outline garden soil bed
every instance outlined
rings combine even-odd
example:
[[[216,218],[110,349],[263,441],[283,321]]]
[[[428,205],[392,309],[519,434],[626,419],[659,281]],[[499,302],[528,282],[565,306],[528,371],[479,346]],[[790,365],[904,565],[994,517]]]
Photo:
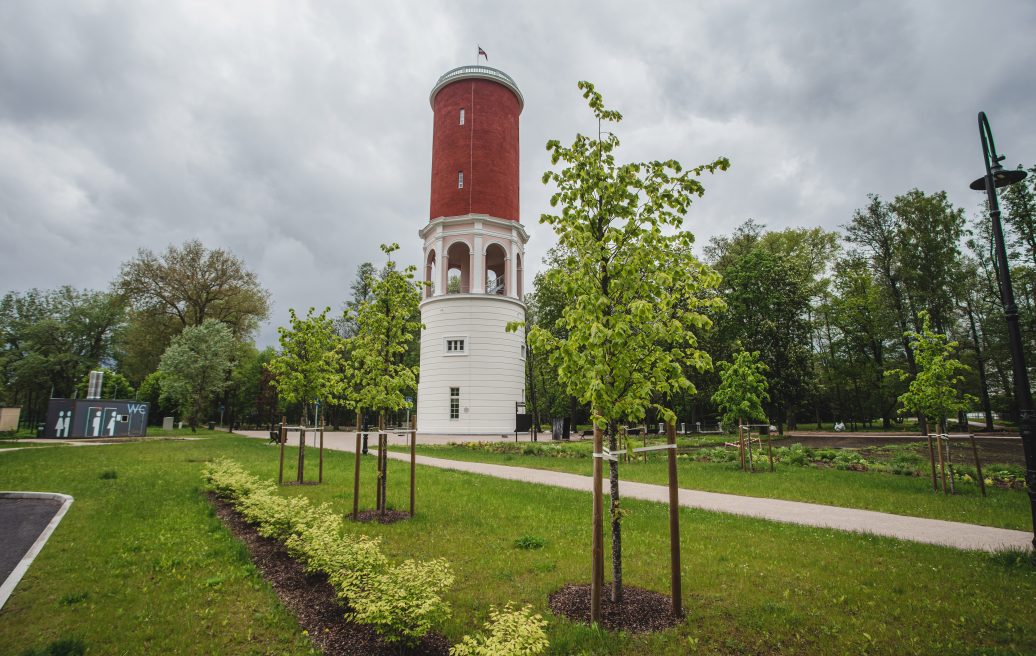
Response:
[[[413,648],[385,643],[373,629],[367,626],[347,621],[333,589],[323,574],[307,574],[299,562],[289,556],[281,543],[273,539],[263,537],[235,511],[231,505],[211,493],[209,497],[217,515],[234,536],[245,544],[249,551],[253,562],[285,606],[297,619],[300,626],[307,631],[314,644],[326,655],[431,656],[448,655],[450,643],[441,634],[429,633]]]
[[[393,510],[389,509],[382,514],[375,510],[363,510],[359,511],[356,521],[361,522],[377,522],[383,524],[390,524],[410,519],[410,515],[408,511]],[[349,517],[351,520],[352,516],[350,513]]]
[[[611,603],[610,586],[605,586],[602,590],[601,608],[602,614],[601,624],[610,631],[626,631],[630,633],[640,633],[660,631],[676,626],[683,622],[683,618],[672,615],[670,597],[662,594],[630,586],[623,587],[623,601],[619,604]],[[583,624],[590,624],[591,589],[589,584],[567,584],[549,596],[549,606],[555,614]]]

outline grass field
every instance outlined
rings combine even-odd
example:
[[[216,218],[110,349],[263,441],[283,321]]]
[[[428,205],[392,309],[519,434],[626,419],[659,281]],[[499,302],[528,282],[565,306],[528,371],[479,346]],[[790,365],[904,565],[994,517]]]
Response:
[[[977,484],[960,484],[956,496],[932,493],[931,478],[777,464],[776,472],[761,471],[754,474],[744,473],[735,463],[699,462],[682,456],[678,461],[678,484],[684,488],[768,498],[795,500],[1023,530],[1032,530],[1028,496],[1023,490],[1009,490],[990,487],[986,498],[982,497]],[[573,457],[558,457],[551,442],[543,455],[534,447],[526,449],[532,453],[499,453],[457,445],[418,446],[418,454],[441,458],[528,467],[589,475],[593,471],[590,457],[591,444],[586,441],[557,447]],[[661,484],[668,482],[666,457],[657,453],[644,462],[620,463],[620,477],[624,480]]]
[[[549,619],[553,654],[830,654],[1030,654],[1036,652],[1036,618],[1024,601],[1036,595],[1036,570],[1012,554],[995,556],[685,509],[680,512],[686,622],[675,629],[649,636],[612,635],[552,617],[546,607],[547,595],[565,583],[588,580],[589,494],[419,467],[416,519],[389,526],[348,524],[349,530],[382,536],[391,557],[448,558],[458,577],[449,595],[455,614],[441,629],[452,641],[478,628],[493,603],[531,603]],[[213,516],[200,487],[203,461],[226,455],[260,476],[276,477],[276,450],[263,442],[219,434],[205,440],[132,443],[104,447],[36,449],[7,453],[0,462],[0,489],[28,489],[69,493],[77,500],[0,615],[0,654],[19,654],[65,637],[82,639],[91,654],[185,653],[194,654],[309,654],[308,640],[253,569],[244,551]],[[627,583],[663,592],[668,591],[668,543],[665,505],[628,501],[624,538]],[[326,453],[324,486],[284,488],[284,494],[303,494],[347,512],[352,506],[350,454]],[[407,465],[389,462],[389,504],[405,508]],[[364,460],[363,507],[373,505],[373,460]],[[542,549],[518,550],[514,541],[529,535],[544,540]],[[315,475],[315,451],[306,455]]]

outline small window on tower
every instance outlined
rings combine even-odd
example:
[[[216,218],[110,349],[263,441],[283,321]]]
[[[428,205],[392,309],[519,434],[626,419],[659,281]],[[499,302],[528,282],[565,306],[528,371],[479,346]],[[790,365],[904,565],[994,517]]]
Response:
[[[458,189],[462,189],[464,185],[464,178],[463,171],[458,171]]]
[[[449,337],[445,339],[446,355],[466,355],[466,341],[464,338],[454,337]]]
[[[465,123],[465,109],[461,107],[459,114],[459,125],[464,125]]]
[[[450,387],[450,395],[449,418],[452,420],[459,419],[459,406],[460,388],[456,387]]]

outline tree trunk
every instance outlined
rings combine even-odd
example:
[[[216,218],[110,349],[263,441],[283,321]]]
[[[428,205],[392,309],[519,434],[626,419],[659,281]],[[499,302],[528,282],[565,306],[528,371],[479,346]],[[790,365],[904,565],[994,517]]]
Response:
[[[611,509],[612,557],[613,582],[611,599],[613,603],[621,603],[623,598],[622,583],[621,523],[619,489],[618,464],[617,459],[611,459],[609,463],[609,474]],[[618,451],[617,438],[617,426],[613,423],[608,424],[608,438],[609,450],[613,455]]]
[[[386,449],[382,444],[383,437],[381,433],[385,430],[385,412],[381,411],[379,415],[379,478],[378,482],[380,491],[379,500],[380,498],[380,504],[378,509],[379,513],[384,514],[386,509],[387,475],[387,463],[385,451]]]

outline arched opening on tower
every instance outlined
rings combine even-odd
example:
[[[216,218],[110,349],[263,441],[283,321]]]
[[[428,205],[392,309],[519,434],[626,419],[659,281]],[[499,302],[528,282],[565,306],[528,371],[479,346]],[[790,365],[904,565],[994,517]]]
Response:
[[[517,297],[519,300],[523,299],[523,282],[524,278],[523,261],[522,255],[520,253],[516,255],[516,269]]]
[[[433,296],[435,292],[436,270],[437,272],[436,261],[436,253],[432,249],[428,254],[425,267],[425,275],[424,279],[425,283],[424,297],[429,298]]]
[[[485,288],[487,294],[494,294],[505,295],[507,292],[505,282],[506,282],[505,269],[507,258],[506,252],[503,247],[498,244],[491,244],[487,247],[485,256],[486,272]]]
[[[450,245],[446,252],[447,282],[447,293],[470,293],[470,281],[471,251],[466,243],[457,241]]]

